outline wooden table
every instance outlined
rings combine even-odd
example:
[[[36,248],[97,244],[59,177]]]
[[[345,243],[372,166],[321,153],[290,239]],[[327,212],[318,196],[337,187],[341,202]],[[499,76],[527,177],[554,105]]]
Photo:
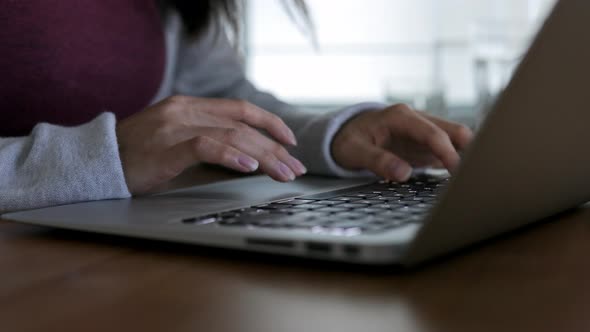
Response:
[[[484,331],[590,331],[590,213],[590,209],[582,208],[533,227],[410,271],[401,271],[389,268],[373,269],[242,253],[183,245],[57,230],[0,221],[0,331],[220,331],[435,331],[439,332]]]

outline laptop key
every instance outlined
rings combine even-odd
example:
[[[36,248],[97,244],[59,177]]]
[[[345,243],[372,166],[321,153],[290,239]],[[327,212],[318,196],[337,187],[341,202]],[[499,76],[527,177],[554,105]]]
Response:
[[[340,206],[335,206],[337,207],[324,207],[317,210],[318,212],[322,212],[335,213],[344,212],[348,211],[348,209],[339,207]]]
[[[235,218],[228,218],[230,219],[225,219],[218,222],[219,225],[226,226],[244,226],[247,224],[243,221]]]
[[[351,197],[345,196],[347,197],[343,197],[331,198],[330,201],[339,202],[349,202],[361,200],[363,199],[359,197]]]
[[[358,203],[356,203],[361,201],[358,201],[354,203],[346,203],[337,205],[337,208],[350,209],[354,209],[367,207],[369,206],[368,204],[364,204]]]
[[[400,201],[400,204],[402,204],[406,206],[412,206],[416,205],[421,204],[421,201],[409,200],[405,199]]]
[[[383,197],[404,197],[404,194],[397,192],[390,192],[382,194]]]
[[[396,219],[408,217],[409,211],[402,211],[398,209],[399,210],[390,210],[382,212],[377,215],[378,217],[386,220],[389,219]]]
[[[368,208],[364,208],[353,211],[356,212],[367,214],[375,214],[379,213],[383,211],[383,209],[373,208],[374,207],[370,207]]]
[[[300,205],[296,205],[292,207],[295,209],[313,210],[322,208],[326,207],[324,205],[316,204],[302,204]]]
[[[383,203],[385,201],[395,200],[395,197],[379,196],[380,197],[376,197],[371,200],[380,201],[378,202]]]
[[[358,198],[365,199],[378,196],[378,194],[367,194],[359,193],[357,194],[345,195],[345,197]]]
[[[265,207],[261,207],[264,209],[276,209],[287,208],[291,208],[294,206],[290,204],[280,203],[272,203]]]
[[[433,203],[431,202],[436,202],[437,200],[437,198],[433,197],[425,197],[421,200],[424,202]]]
[[[349,211],[351,212],[345,212],[337,213],[332,216],[339,218],[340,218],[344,220],[348,219],[349,220],[360,219],[365,217],[367,215],[360,213],[358,213],[354,211]]]
[[[376,205],[372,206],[375,208],[377,208],[385,210],[396,209],[402,207],[403,205],[396,203],[392,202],[392,203]]]
[[[311,204],[315,204],[316,200],[302,199],[293,199],[291,200],[283,202],[289,204],[294,205]]]
[[[244,212],[243,215],[248,216],[261,215],[265,215],[270,213],[270,211],[269,210],[259,209],[257,210]]]
[[[364,204],[371,205],[380,204],[383,202],[377,198],[380,198],[378,197],[373,197],[373,198],[365,200],[361,200],[353,202],[356,204]]]
[[[305,211],[305,210],[290,208],[285,208],[283,209],[269,210],[269,213],[276,216],[279,215],[291,215]]]
[[[219,217],[223,218],[236,217],[240,215],[242,213],[238,211],[233,211],[223,212],[219,214]]]
[[[313,220],[321,218],[326,217],[330,214],[329,213],[316,211],[303,211],[305,212],[300,212],[293,215],[293,217],[306,220]]]
[[[323,200],[319,200],[321,201],[316,201],[312,204],[317,205],[331,206],[336,205],[346,203],[345,201],[341,201]]]

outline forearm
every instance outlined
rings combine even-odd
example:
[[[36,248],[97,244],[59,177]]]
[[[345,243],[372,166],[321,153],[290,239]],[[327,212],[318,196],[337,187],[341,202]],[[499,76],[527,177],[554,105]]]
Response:
[[[119,157],[115,129],[115,117],[111,114],[105,113],[90,122],[80,126],[67,128],[48,124],[40,124],[35,127],[29,136],[12,138],[0,138],[0,212],[28,209],[84,201],[130,197],[127,188]]]
[[[281,117],[296,135],[299,142],[298,147],[289,149],[291,153],[306,165],[310,173],[327,175],[346,176],[371,176],[366,172],[352,172],[339,167],[333,160],[330,153],[330,144],[333,137],[343,123],[357,114],[363,112],[386,106],[372,103],[353,106],[333,113],[321,115],[304,112],[276,98],[272,95],[259,90],[245,77],[244,69],[235,52],[223,34],[211,27],[199,41],[188,38],[168,39],[173,43],[168,47],[173,50],[170,54],[176,56],[178,61],[172,61],[175,69],[175,75],[168,80],[173,82],[169,93],[202,97],[237,99],[245,100]],[[168,24],[169,33],[174,36],[181,32],[175,30],[175,24]],[[174,16],[169,20],[174,23]]]

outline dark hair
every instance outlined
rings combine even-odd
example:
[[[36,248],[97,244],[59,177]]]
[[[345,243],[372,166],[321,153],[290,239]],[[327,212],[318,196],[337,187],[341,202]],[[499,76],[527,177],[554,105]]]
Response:
[[[192,35],[196,35],[212,23],[214,22],[227,23],[231,34],[235,36],[239,36],[244,4],[243,0],[159,0],[164,7],[176,9],[181,17],[186,31]],[[313,34],[313,27],[308,8],[304,0],[282,0],[282,3],[290,17],[294,21],[309,34]]]

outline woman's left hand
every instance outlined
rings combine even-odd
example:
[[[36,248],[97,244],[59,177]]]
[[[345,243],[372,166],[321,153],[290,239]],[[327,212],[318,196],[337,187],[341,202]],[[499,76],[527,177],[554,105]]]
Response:
[[[357,170],[366,169],[385,179],[402,182],[407,181],[411,175],[413,167],[443,167],[453,172],[460,162],[459,151],[465,149],[473,137],[472,131],[467,127],[463,125],[443,120],[414,110],[406,105],[398,104],[379,111],[362,113],[345,124],[336,135],[331,146],[332,157],[341,167],[351,170]]]

